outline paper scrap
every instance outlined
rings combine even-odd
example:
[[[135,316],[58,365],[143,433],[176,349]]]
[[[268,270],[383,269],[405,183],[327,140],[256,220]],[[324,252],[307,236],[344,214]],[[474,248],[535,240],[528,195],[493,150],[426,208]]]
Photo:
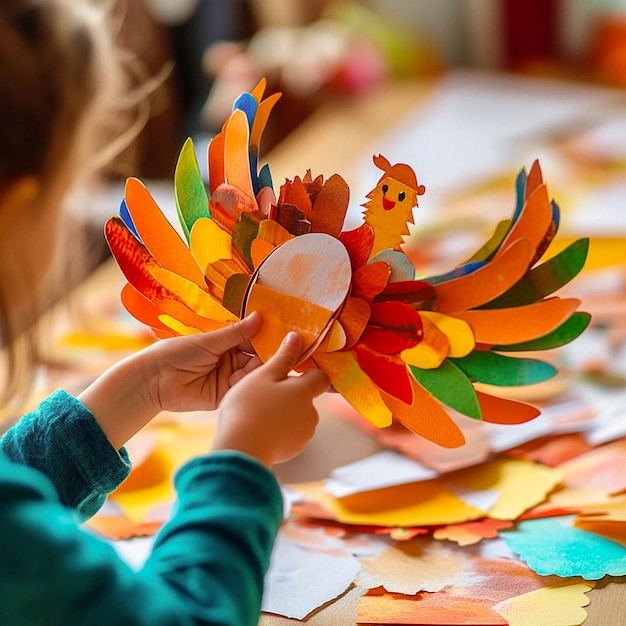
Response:
[[[337,556],[320,552],[306,550],[279,535],[273,549],[270,566],[265,579],[265,588],[262,603],[262,611],[302,620],[319,607],[335,599],[346,591],[352,583],[361,567],[360,562],[353,556],[344,554]]]
[[[502,535],[513,552],[517,554],[535,571],[541,575],[554,574],[563,577],[581,577],[587,580],[597,580],[607,575],[620,576],[626,575],[626,547],[599,535],[573,527],[571,517],[528,520],[521,522],[513,529],[502,531]]]
[[[339,498],[363,491],[367,491],[395,485],[431,479],[437,477],[437,472],[424,466],[420,463],[393,451],[386,450],[366,458],[332,470],[330,478],[324,481],[325,488],[334,497]]]

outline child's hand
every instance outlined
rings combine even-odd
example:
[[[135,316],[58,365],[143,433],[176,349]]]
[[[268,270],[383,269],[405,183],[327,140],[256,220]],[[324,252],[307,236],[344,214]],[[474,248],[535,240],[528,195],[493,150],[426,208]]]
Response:
[[[215,409],[231,386],[261,364],[260,358],[250,356],[251,349],[248,342],[259,329],[261,325],[261,316],[257,313],[253,313],[240,321],[221,330],[160,341],[144,351],[144,358],[152,360],[150,367],[155,373],[152,389],[157,410],[166,410],[178,412]]]
[[[295,367],[302,353],[302,340],[296,333],[289,333],[274,356],[266,363],[247,376],[243,381],[226,393],[221,408],[218,429],[213,446],[214,450],[238,450],[256,458],[269,467],[276,463],[290,459],[299,454],[313,435],[318,422],[318,415],[312,400],[329,388],[329,378],[320,369],[308,369],[300,376],[288,376],[289,372]]]
[[[118,448],[162,410],[183,411],[216,409],[229,387],[261,364],[260,359],[242,351],[261,326],[261,316],[254,313],[239,322],[218,331],[162,340],[122,361],[107,371],[80,395],[79,399],[91,410],[113,446]]]

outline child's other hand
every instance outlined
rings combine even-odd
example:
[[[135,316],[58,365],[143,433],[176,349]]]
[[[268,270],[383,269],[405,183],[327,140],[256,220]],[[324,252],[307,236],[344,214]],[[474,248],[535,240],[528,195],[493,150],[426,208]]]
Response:
[[[241,321],[222,329],[216,331],[171,339],[158,342],[145,351],[144,357],[149,359],[156,374],[152,388],[153,401],[158,410],[166,410],[178,412],[197,410],[211,410],[217,408],[223,397],[230,387],[261,364],[260,358],[249,355],[249,341],[261,326],[261,316],[257,313],[253,313]]]
[[[116,364],[90,385],[78,398],[91,410],[113,446],[118,449],[163,409],[178,412],[215,409],[230,386],[260,365],[262,361],[246,352],[248,342],[261,326],[261,315],[255,313],[229,327],[213,332],[162,340]]]
[[[295,333],[289,333],[274,356],[226,393],[221,408],[218,430],[213,445],[214,450],[238,450],[256,458],[269,467],[276,463],[288,460],[299,454],[313,435],[318,422],[318,415],[312,401],[329,387],[329,378],[319,369],[308,369],[300,376],[289,376],[290,371],[295,367],[302,353],[302,339]]]

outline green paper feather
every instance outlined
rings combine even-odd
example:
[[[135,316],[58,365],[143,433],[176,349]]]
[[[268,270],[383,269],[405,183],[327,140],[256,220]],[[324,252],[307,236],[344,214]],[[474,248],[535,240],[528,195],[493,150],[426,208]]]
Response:
[[[478,308],[487,309],[506,308],[534,303],[553,293],[573,279],[583,269],[589,246],[589,239],[585,238],[577,240],[551,259],[533,269],[501,296],[483,305]]]
[[[556,368],[549,364],[536,359],[521,358],[502,355],[489,351],[476,351],[463,358],[454,358],[450,360],[473,381],[498,386],[518,386],[539,383],[553,377],[557,372]]]
[[[207,193],[197,160],[192,140],[188,138],[182,147],[175,170],[174,181],[175,201],[180,222],[188,242],[190,232],[196,220],[202,217],[211,217],[209,207]]]
[[[511,352],[524,351],[544,350],[556,348],[566,344],[578,337],[585,330],[589,324],[591,319],[591,314],[584,312],[575,312],[572,316],[556,329],[543,337],[527,342],[513,345],[493,346],[492,350],[497,351]]]
[[[412,366],[408,366],[417,382],[442,403],[459,413],[475,419],[482,419],[482,414],[475,390],[469,378],[464,374],[462,370],[449,360],[445,360],[437,369],[423,369]]]

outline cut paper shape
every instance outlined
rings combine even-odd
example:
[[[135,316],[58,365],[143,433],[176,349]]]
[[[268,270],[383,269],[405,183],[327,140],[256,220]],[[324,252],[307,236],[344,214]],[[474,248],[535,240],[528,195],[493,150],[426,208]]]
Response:
[[[382,393],[383,401],[385,401],[385,395],[398,400],[404,404],[410,406],[414,400],[412,380],[402,359],[398,356],[381,353],[367,345],[359,342],[354,348],[353,352],[361,369],[379,388]],[[399,420],[403,418],[395,412]],[[384,403],[389,407],[389,402]]]
[[[211,219],[205,217],[201,217],[196,220],[190,230],[190,249],[200,267],[205,270],[211,264],[222,260],[231,259],[232,255],[231,238]]]
[[[526,185],[524,202],[519,213],[514,216],[510,229],[494,256],[496,258],[504,254],[509,244],[521,239],[527,240],[539,256],[544,253],[548,238],[556,232],[558,214],[556,221],[553,209],[554,207],[549,198],[546,185],[542,181],[541,173],[537,161],[532,166]],[[533,190],[531,181],[536,175],[541,183]]]
[[[412,374],[421,385],[440,401],[458,412],[476,419],[481,419],[482,415],[476,392],[470,380],[452,360],[444,361],[437,369],[422,369],[410,366]]]
[[[393,451],[385,450],[369,457],[341,467],[335,468],[331,473],[330,478],[325,481],[325,488],[332,495],[338,498],[364,491],[435,478],[438,473],[421,464]]]
[[[168,422],[156,423],[134,436],[140,440],[148,437],[152,451],[131,472],[129,476],[109,497],[122,511],[125,517],[133,524],[142,524],[149,521],[150,512],[160,505],[172,503],[176,495],[172,482],[172,475],[183,463],[200,454],[205,454],[210,445],[215,432],[215,423],[202,423],[180,424],[173,420]],[[156,432],[156,441],[153,440]]]
[[[464,565],[465,556],[461,551],[445,546],[435,548],[429,543],[416,538],[392,546],[375,557],[362,559],[362,570],[357,580],[357,584],[366,588],[374,588],[382,586],[386,591],[406,595],[414,595],[420,591],[438,592],[447,587],[467,585],[467,576]]]
[[[500,532],[510,549],[515,553],[540,575],[554,574],[563,577],[581,577],[588,580],[597,580],[607,575],[616,576],[626,575],[626,547],[608,539],[571,526],[571,517],[565,518],[546,518],[519,522],[515,529],[507,530]]]
[[[581,524],[586,524],[590,522],[626,522],[626,501],[617,501],[610,503],[604,503],[597,505],[591,504],[581,508],[579,517],[576,520],[576,525],[582,528]]]
[[[564,473],[564,484],[569,487],[588,488],[595,489],[598,495],[604,494],[611,495],[619,494],[626,491],[626,474],[623,470],[626,459],[626,441],[620,440],[597,448],[562,464],[558,467]]]
[[[492,626],[507,625],[507,621],[495,612],[492,601],[482,599],[472,599],[464,596],[458,597],[443,591],[433,594],[420,593],[414,596],[383,592],[383,589],[370,591],[362,597],[358,609],[356,624],[363,625],[380,626],[384,625],[395,626],[405,625],[410,626],[453,626],[457,625]]]
[[[418,206],[417,197],[425,193],[425,187],[419,184],[414,171],[407,164],[398,164],[392,165],[383,155],[377,155],[372,158],[375,166],[383,172],[375,188],[365,195],[369,200],[363,205],[366,209],[363,220],[372,228],[374,236],[372,247],[369,254],[370,259],[382,251],[399,249],[404,240],[404,236],[409,234],[408,224],[413,222],[413,208]]]
[[[503,254],[491,263],[484,265],[466,277],[461,277],[438,285],[437,292],[437,309],[442,312],[452,312],[470,309],[496,298],[524,276],[531,261],[534,251],[527,240],[521,239],[512,244]]]
[[[361,341],[375,350],[384,354],[396,354],[408,349],[422,341],[423,337],[423,327],[420,314],[410,306],[401,302],[385,301],[383,302],[374,302],[371,306],[371,312],[369,322],[361,337]]]
[[[556,576],[540,577],[522,563],[512,559],[489,555],[487,550],[477,546],[460,549],[452,545],[423,538],[416,538],[402,545],[402,551],[395,547],[382,552],[377,559],[364,559],[364,572],[357,581],[366,581],[368,587],[379,583],[362,597],[356,620],[357,624],[424,625],[483,625],[509,624],[508,615],[514,620],[525,614],[528,619],[527,609],[531,603],[539,616],[536,623],[540,626],[551,624],[579,624],[587,617],[582,607],[588,605],[588,598],[581,593],[594,586],[579,579],[564,581]],[[541,615],[554,615],[551,609],[543,612],[543,603],[550,600],[560,608],[562,618],[570,621],[541,621]],[[438,589],[443,584],[443,588],[435,592],[398,593],[384,591],[386,587],[409,589],[429,588]],[[532,618],[525,622],[517,621],[518,626],[535,624]],[[507,612],[506,618],[498,611]]]
[[[511,305],[528,304],[539,301],[555,292],[574,278],[583,268],[589,247],[589,239],[580,239],[571,244],[557,255],[529,272],[505,293],[483,305],[483,308],[505,308]]]
[[[611,502],[595,505],[586,505],[579,508],[579,512],[573,523],[575,527],[600,535],[626,547],[626,511],[626,502],[622,501]]]
[[[371,262],[354,270],[352,278],[353,280],[351,295],[356,298],[360,298],[366,300],[369,304],[379,294],[385,289],[390,278],[391,272],[390,267],[387,263],[379,262]]]
[[[401,358],[408,366],[413,366],[417,369],[428,370],[434,370],[440,368],[448,355],[451,351],[451,342],[447,335],[442,331],[426,317],[420,314],[423,331],[421,340],[415,345],[401,352]],[[418,379],[420,378],[415,372],[412,373]],[[472,348],[474,345],[472,334]]]
[[[444,447],[454,448],[462,445],[465,441],[464,435],[457,425],[444,409],[442,405],[424,388],[411,378],[413,401],[409,406],[401,400],[389,395],[383,395],[385,403],[393,412],[394,417],[413,432],[422,435],[427,439]],[[420,411],[415,410],[419,405]]]
[[[323,626],[347,624],[346,620],[346,616],[352,616],[356,615],[357,607],[364,590],[352,585],[346,592],[337,599],[324,607],[319,612],[314,612],[308,616],[305,622],[307,626]],[[294,621],[282,616],[267,613],[263,613],[259,626],[294,626]]]
[[[107,223],[107,236],[113,241],[112,246],[116,251],[116,259],[129,283],[136,291],[155,306],[158,312],[170,316],[185,326],[199,330],[213,330],[223,326],[223,322],[204,317],[180,300],[180,295],[159,282],[150,271],[159,266],[144,246],[137,241],[120,220],[114,218]],[[177,285],[200,299],[199,288],[192,283],[170,271],[169,277],[180,278]],[[146,311],[145,306],[135,309],[129,309],[129,313],[141,321],[146,321],[143,316]],[[219,312],[219,317],[235,319],[233,315],[225,309],[213,309],[212,313]],[[142,302],[137,298],[123,300],[125,305]],[[209,294],[205,294],[204,301],[207,307]],[[147,310],[151,319],[154,315],[152,310]],[[163,269],[162,276],[166,275],[167,270]],[[222,307],[217,301],[212,304]],[[158,314],[158,320],[162,322],[162,317]]]
[[[587,614],[583,607],[589,606],[590,599],[586,594],[595,586],[591,583],[578,583],[552,586],[529,592],[502,602],[493,607],[495,611],[505,617],[509,626],[575,626],[581,624],[585,621]]]
[[[531,420],[538,416],[541,412],[536,408],[527,404],[488,394],[477,390],[476,393],[481,409],[482,421],[497,424],[521,424]]]
[[[192,141],[188,138],[183,145],[176,167],[174,177],[175,200],[180,222],[189,242],[189,236],[196,221],[201,218],[209,218],[208,198],[196,156]]]
[[[326,373],[333,382],[333,388],[337,391],[358,411],[364,415],[368,415],[369,422],[375,426],[381,428],[392,425],[392,414],[390,409],[384,401],[378,388],[362,370],[352,353],[339,351],[334,353],[317,353],[312,357],[317,366]]]
[[[415,274],[415,268],[409,258],[403,253],[396,250],[388,249],[382,251],[370,258],[368,264],[379,262],[383,262],[388,265],[391,271],[389,281],[391,283],[396,283],[409,281],[413,281]]]
[[[498,535],[498,531],[512,526],[512,522],[497,520],[490,518],[456,525],[447,526],[443,528],[437,529],[433,532],[433,537],[438,540],[447,540],[455,542],[460,546],[472,545],[484,539],[495,539]]]
[[[461,320],[438,313],[427,311],[421,311],[422,320],[427,320],[433,324],[447,337],[449,344],[449,348],[447,354],[450,358],[458,358],[467,356],[472,351],[475,346],[474,336],[468,324]]]
[[[545,500],[547,494],[553,490],[562,480],[563,475],[558,469],[550,468],[531,462],[520,460],[498,458],[475,467],[464,469],[449,475],[442,479],[447,484],[448,488],[457,487],[469,490],[495,491],[500,494],[496,503],[488,512],[489,517],[500,520],[514,520],[527,510]]]
[[[458,495],[437,480],[428,480],[358,493],[342,498],[334,498],[319,485],[308,486],[294,485],[295,489],[304,496],[306,500],[315,504],[326,512],[326,517],[344,524],[360,526],[404,527],[431,526],[464,522],[484,517],[487,512],[468,504]],[[292,510],[296,514],[304,508],[295,503]]]
[[[125,190],[125,202],[135,228],[140,234],[142,242],[153,257],[158,260],[159,264],[172,272],[188,279],[200,286],[204,284],[203,274],[184,242],[163,214],[145,186],[137,178],[129,178],[126,183]]]
[[[589,316],[577,311],[581,301],[552,295],[576,276],[585,263],[589,240],[579,240],[548,261],[539,264],[559,226],[560,210],[549,196],[538,162],[516,177],[516,205],[511,219],[501,223],[495,235],[468,261],[445,273],[416,280],[416,268],[403,247],[424,187],[409,164],[391,162],[381,154],[372,159],[381,176],[364,201],[363,223],[350,231],[343,230],[351,190],[340,174],[292,176],[275,192],[267,163],[259,169],[260,140],[279,93],[265,97],[265,80],[235,100],[232,114],[208,146],[208,190],[203,184],[192,141],[184,142],[174,175],[175,198],[184,238],[178,235],[139,180],[128,179],[119,217],[109,219],[105,230],[110,249],[132,288],[123,288],[123,302],[133,316],[151,327],[158,338],[213,330],[232,323],[251,311],[260,311],[265,323],[251,343],[263,362],[272,356],[289,330],[304,336],[303,362],[309,358],[327,373],[334,388],[365,418],[378,427],[388,427],[392,415],[409,430],[446,448],[463,446],[465,439],[442,405],[473,419],[505,424],[519,423],[537,416],[536,409],[487,399],[491,391],[475,387],[485,382],[502,386],[534,384],[555,374],[555,368],[536,359],[505,356],[499,352],[556,348],[576,338],[589,324]]]
[[[518,344],[512,344],[504,346],[494,346],[493,350],[500,350],[508,352],[520,351],[547,350],[564,345],[579,336],[588,326],[591,320],[591,316],[583,312],[575,312],[572,316],[551,332],[538,339],[528,341]]]
[[[600,506],[604,504],[609,504],[614,501],[609,496],[604,496],[593,489],[585,488],[576,488],[560,487],[549,495],[545,502],[531,509],[519,518],[520,520],[541,518],[552,516],[570,515],[578,512],[584,509],[588,505]]]
[[[468,376],[471,380],[491,385],[504,386],[530,385],[545,381],[556,375],[557,371],[552,365],[536,359],[514,358],[488,351],[477,351],[459,359],[453,359],[452,362]]]
[[[371,310],[371,305],[366,301],[357,297],[349,296],[346,300],[341,310],[337,319],[343,330],[346,336],[345,350],[351,350],[356,344],[366,328],[369,321]]]
[[[301,620],[305,619],[310,613],[344,593],[352,583],[361,567],[360,563],[354,556],[343,554],[338,556],[304,549],[279,535],[274,545],[269,568],[265,578],[262,611],[273,613]]]
[[[556,467],[591,450],[591,447],[584,436],[580,433],[563,434],[543,436],[521,445],[513,449],[507,450],[506,454],[513,457],[520,458],[536,462],[552,467]]]
[[[494,345],[505,345],[509,342],[515,344],[539,338],[553,331],[573,314],[580,304],[579,300],[572,298],[568,299],[550,299],[527,305],[511,308],[492,310],[473,310],[455,313],[454,316],[467,322],[472,329],[476,342]]]

